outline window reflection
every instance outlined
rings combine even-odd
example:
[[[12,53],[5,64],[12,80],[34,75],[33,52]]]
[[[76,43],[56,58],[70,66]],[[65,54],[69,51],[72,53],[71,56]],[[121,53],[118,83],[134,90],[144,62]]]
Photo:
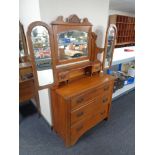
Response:
[[[58,37],[58,54],[59,60],[63,60],[77,58],[81,57],[88,56],[88,33],[80,31],[74,30],[72,31],[70,31],[59,33],[57,39]]]

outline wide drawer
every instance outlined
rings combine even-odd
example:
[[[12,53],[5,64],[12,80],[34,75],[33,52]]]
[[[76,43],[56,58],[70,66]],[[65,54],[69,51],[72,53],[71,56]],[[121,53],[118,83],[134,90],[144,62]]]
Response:
[[[105,96],[101,96],[94,99],[90,102],[87,102],[87,104],[79,108],[72,111],[71,112],[71,124],[73,124],[81,120],[90,115],[90,116],[97,112],[98,111],[104,106],[102,105],[108,104],[110,101],[110,95],[108,94],[103,95]]]
[[[88,130],[97,124],[102,120],[106,118],[108,116],[108,112],[110,104],[104,104],[104,106],[102,106],[102,107],[96,114],[92,115],[77,123],[71,127],[71,142],[74,143],[76,142],[78,138]]]
[[[94,98],[98,96],[100,96],[104,94],[110,94],[111,92],[111,86],[112,86],[110,82],[108,82],[99,88],[95,88],[88,92],[84,94],[80,95],[77,96],[72,98],[71,101],[71,108],[72,110],[84,105],[85,104]]]

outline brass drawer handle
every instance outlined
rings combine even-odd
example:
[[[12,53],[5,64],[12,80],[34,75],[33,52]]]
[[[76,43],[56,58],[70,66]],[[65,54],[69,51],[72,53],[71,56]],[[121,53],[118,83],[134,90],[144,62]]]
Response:
[[[77,101],[77,103],[79,103],[83,102],[84,99],[83,98],[79,98]]]
[[[108,101],[108,97],[104,97],[103,99],[103,103],[107,102]]]
[[[81,117],[84,113],[85,112],[81,111],[77,113],[77,117]]]
[[[104,91],[110,90],[109,89],[109,85],[108,85],[104,87]]]
[[[83,125],[82,125],[76,128],[77,133],[78,132],[82,129],[83,129]]]

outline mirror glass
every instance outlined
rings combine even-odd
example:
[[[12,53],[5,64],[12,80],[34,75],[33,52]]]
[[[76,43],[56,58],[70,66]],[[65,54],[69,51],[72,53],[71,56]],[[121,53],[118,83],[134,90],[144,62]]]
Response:
[[[86,32],[75,30],[71,30],[73,31],[60,32],[62,33],[57,34],[58,42],[58,57],[60,61],[63,60],[73,59],[81,57],[88,57],[88,33]]]
[[[32,30],[31,34],[31,38],[33,47],[34,55],[35,62],[38,75],[39,84],[40,86],[49,84],[53,83],[53,73],[51,63],[52,62],[51,57],[51,49],[49,39],[49,35],[48,31],[45,27],[41,26],[35,26]]]
[[[24,48],[21,34],[20,29],[19,32],[19,52],[20,56],[24,56]]]
[[[19,61],[20,63],[27,62],[29,61],[28,56],[27,44],[25,35],[23,26],[19,20]]]
[[[107,43],[106,47],[107,45],[106,49],[105,54],[106,52],[105,60],[104,68],[105,66],[105,68],[109,68],[111,64],[112,60],[114,46],[115,38],[115,31],[114,27],[109,27],[107,35]]]

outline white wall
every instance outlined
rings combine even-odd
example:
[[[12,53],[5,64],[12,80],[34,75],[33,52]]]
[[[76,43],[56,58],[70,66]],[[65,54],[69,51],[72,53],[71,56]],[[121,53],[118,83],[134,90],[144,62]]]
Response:
[[[104,42],[105,34],[107,26],[108,15],[109,7],[109,0],[66,0],[39,0],[40,4],[40,11],[41,19],[49,24],[51,21],[55,20],[58,16],[63,15],[65,18],[72,14],[76,14],[81,18],[87,17],[92,24],[94,25],[93,28],[94,31],[97,32],[98,36],[97,45],[100,47],[104,47]]]
[[[134,13],[126,12],[124,12],[116,10],[109,10],[109,15],[111,15],[115,14],[129,16],[134,17],[136,15]]]
[[[40,14],[39,1],[40,0],[19,0],[19,18],[24,27],[25,33],[27,32],[27,28],[30,23],[34,21],[41,20]]]

